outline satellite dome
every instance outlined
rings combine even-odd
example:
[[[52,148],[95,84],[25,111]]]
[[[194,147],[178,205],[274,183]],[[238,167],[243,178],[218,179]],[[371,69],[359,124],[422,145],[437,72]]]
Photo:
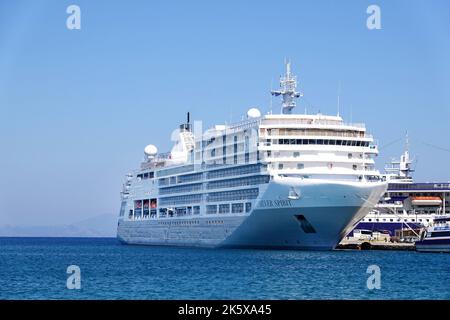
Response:
[[[158,151],[156,146],[152,145],[147,145],[144,150],[144,153],[148,156],[152,156],[156,155]]]
[[[247,115],[248,118],[257,118],[261,117],[261,112],[256,108],[252,108],[248,110]]]

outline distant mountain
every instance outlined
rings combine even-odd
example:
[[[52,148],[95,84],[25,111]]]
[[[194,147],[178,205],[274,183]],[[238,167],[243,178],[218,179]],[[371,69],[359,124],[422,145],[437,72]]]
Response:
[[[67,225],[43,226],[12,226],[8,225],[4,226],[0,226],[0,237],[116,237],[117,219],[117,215],[103,214]]]

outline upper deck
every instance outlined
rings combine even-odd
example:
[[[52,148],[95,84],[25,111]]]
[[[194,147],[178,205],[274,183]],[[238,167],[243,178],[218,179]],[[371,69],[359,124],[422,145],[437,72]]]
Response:
[[[246,119],[235,123],[216,125],[204,131],[197,124],[191,125],[188,114],[188,121],[180,126],[172,135],[178,137],[170,153],[159,154],[153,153],[147,155],[138,173],[144,175],[146,171],[153,170],[155,177],[179,173],[180,171],[203,171],[211,168],[229,165],[233,166],[260,163],[266,165],[269,173],[275,175],[298,175],[333,179],[358,180],[379,176],[379,172],[375,169],[373,157],[379,153],[372,135],[368,134],[363,123],[345,123],[342,117],[338,115],[308,114],[294,114],[295,100],[303,95],[296,91],[297,84],[288,64],[286,74],[280,81],[280,90],[272,91],[273,95],[283,97],[282,113],[278,114],[269,113],[262,115],[260,111],[254,108],[249,110]],[[157,147],[149,146],[152,151]]]

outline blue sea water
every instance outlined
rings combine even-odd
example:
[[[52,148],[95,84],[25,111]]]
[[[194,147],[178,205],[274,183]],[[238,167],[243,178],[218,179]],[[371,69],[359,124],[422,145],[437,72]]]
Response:
[[[114,239],[78,238],[0,238],[0,299],[450,299],[450,254],[431,254],[401,251],[344,251],[322,252],[292,251],[182,248],[168,247],[131,246],[122,245]],[[81,271],[81,290],[68,290],[66,284],[68,275],[66,271],[69,265],[78,265]],[[381,288],[372,290],[367,289],[367,280],[370,275],[366,273],[368,265],[379,265],[381,273]]]

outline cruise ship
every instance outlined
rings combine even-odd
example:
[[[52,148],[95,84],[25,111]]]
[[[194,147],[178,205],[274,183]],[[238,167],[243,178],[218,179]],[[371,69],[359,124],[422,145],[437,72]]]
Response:
[[[366,232],[381,232],[386,234],[390,237],[394,237],[400,240],[410,239],[415,240],[420,237],[420,230],[429,227],[433,224],[434,219],[446,214],[450,214],[450,182],[415,182],[411,174],[415,171],[413,167],[413,160],[410,156],[409,151],[409,140],[407,135],[406,137],[405,150],[398,160],[393,159],[386,167],[382,179],[388,183],[388,189],[374,208],[360,222],[355,228],[356,233]],[[353,236],[354,232],[350,232],[349,237]]]
[[[368,134],[363,124],[347,124],[339,115],[305,114],[295,114],[296,100],[303,95],[297,91],[297,78],[291,73],[291,62],[287,62],[285,74],[280,77],[280,88],[270,93],[283,99],[279,114],[270,113],[263,115],[256,107],[248,110],[246,118],[236,123],[216,125],[206,130],[201,129],[201,122],[191,123],[189,118],[174,131],[175,143],[169,153],[158,153],[157,146],[149,145],[144,149],[145,158],[138,169],[127,175],[121,194],[121,203],[117,233],[118,240],[127,244],[241,248],[282,248],[312,250],[332,250],[377,203],[386,190],[387,184],[375,168],[374,157],[379,153],[372,136]]]

